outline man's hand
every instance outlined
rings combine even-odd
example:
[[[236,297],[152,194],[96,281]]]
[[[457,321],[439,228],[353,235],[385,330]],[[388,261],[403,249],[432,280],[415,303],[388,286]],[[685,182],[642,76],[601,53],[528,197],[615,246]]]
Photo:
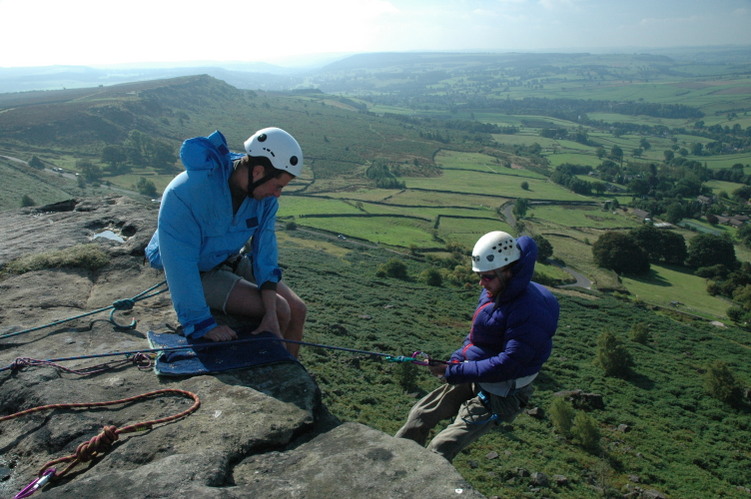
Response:
[[[428,366],[431,373],[436,376],[443,378],[445,374],[447,366],[445,364],[441,363],[437,363],[432,365]]]
[[[238,338],[237,333],[233,329],[228,326],[224,325],[219,325],[211,330],[202,337],[215,342],[228,341],[234,340]]]

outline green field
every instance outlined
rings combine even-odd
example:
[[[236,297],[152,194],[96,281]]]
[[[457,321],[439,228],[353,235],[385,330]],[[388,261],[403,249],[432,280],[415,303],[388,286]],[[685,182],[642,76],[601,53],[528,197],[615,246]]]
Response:
[[[641,224],[635,218],[620,210],[615,212],[603,210],[601,207],[577,206],[537,205],[532,207],[526,218],[533,222],[540,221],[546,221],[550,225],[554,224],[559,226],[561,230],[585,228],[611,230],[636,228]]]
[[[636,278],[622,277],[623,283],[636,300],[704,317],[727,320],[726,311],[732,304],[730,301],[717,297],[697,293],[696,289],[706,289],[706,280],[689,273],[684,269],[652,265],[648,276]]]

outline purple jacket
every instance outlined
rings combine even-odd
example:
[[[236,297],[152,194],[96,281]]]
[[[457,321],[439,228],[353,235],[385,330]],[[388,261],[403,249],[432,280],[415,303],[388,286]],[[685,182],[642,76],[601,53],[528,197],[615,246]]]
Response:
[[[472,382],[500,382],[537,373],[551,354],[553,336],[557,327],[560,309],[557,301],[551,292],[541,285],[531,281],[537,256],[537,246],[533,239],[526,235],[516,239],[521,251],[521,258],[513,269],[514,273],[507,287],[496,301],[488,296],[487,290],[483,289],[473,319],[470,332],[465,339],[462,347],[454,352],[450,359],[453,363],[448,365],[446,371],[446,381],[453,384]]]

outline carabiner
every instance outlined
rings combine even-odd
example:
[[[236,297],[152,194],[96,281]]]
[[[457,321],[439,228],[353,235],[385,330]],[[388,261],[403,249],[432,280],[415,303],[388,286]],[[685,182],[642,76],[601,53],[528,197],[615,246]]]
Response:
[[[38,490],[45,486],[48,481],[53,478],[56,472],[56,468],[50,468],[44,472],[42,476],[37,478],[33,481],[16,495],[15,495],[13,499],[21,499],[29,497],[33,494]]]
[[[413,361],[412,359],[413,364],[428,366],[433,365],[433,362],[428,354],[421,351],[417,351],[412,354]],[[419,360],[423,358],[425,360]]]

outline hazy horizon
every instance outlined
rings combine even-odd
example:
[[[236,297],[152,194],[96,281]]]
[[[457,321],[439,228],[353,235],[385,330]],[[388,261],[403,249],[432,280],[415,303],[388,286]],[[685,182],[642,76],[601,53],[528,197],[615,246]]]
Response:
[[[8,48],[0,56],[0,67],[156,65],[183,65],[189,62],[232,63],[268,63],[283,66],[298,66],[312,60],[331,59],[359,53],[390,52],[572,52],[643,51],[687,47],[751,45],[751,0],[665,0],[661,2],[598,0],[367,0],[320,0],[316,2],[285,0],[268,3],[216,0],[209,4],[192,0],[132,1],[123,6],[87,0],[52,1],[0,0],[0,15],[6,22],[0,34],[1,45]]]

